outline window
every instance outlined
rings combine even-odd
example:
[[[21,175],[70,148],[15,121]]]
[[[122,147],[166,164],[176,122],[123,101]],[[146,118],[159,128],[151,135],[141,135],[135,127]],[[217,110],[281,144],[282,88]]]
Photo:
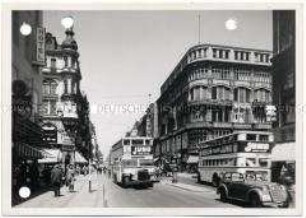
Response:
[[[50,101],[50,115],[56,115],[56,101]]]
[[[43,84],[43,91],[42,89],[43,94],[49,94],[50,92],[50,87],[48,81],[44,81]]]
[[[241,102],[241,103],[250,102],[250,90],[245,88],[238,88],[234,89],[234,101]]]
[[[247,140],[257,141],[256,140],[256,135],[254,134],[247,134]]]
[[[66,56],[63,57],[64,61],[64,66],[67,67],[68,67],[68,57]]]
[[[259,140],[261,141],[265,141],[266,143],[269,139],[268,135],[259,135]]]
[[[124,145],[130,145],[130,140],[124,140]]]
[[[50,94],[56,94],[57,83],[56,82],[52,80],[50,84]]]
[[[49,104],[47,100],[43,100],[42,105],[42,112],[45,116],[46,115],[49,113]]]
[[[217,56],[217,49],[212,49],[213,51],[213,58],[216,58]]]
[[[265,158],[259,158],[259,166],[262,167],[269,167],[269,159]]]
[[[68,92],[68,84],[67,80],[64,80],[64,93],[67,94]]]
[[[56,81],[52,80],[44,80],[43,82],[43,86],[42,90],[43,94],[56,94],[56,91],[57,85]]]
[[[217,87],[212,87],[212,99],[217,99]]]
[[[55,58],[51,58],[51,68],[56,68],[56,59]]]

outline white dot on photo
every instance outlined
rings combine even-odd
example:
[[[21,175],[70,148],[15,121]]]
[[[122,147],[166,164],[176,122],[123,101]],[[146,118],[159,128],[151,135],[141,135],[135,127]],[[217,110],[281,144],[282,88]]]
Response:
[[[30,188],[26,187],[21,187],[19,190],[19,196],[22,198],[26,198],[30,197],[31,193],[31,192]]]

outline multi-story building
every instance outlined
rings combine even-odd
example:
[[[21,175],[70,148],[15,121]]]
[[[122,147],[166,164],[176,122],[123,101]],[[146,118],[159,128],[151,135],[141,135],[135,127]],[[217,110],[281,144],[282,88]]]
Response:
[[[274,132],[276,145],[272,152],[274,161],[273,165],[274,173],[275,173],[274,177],[277,181],[281,169],[285,166],[294,173],[295,164],[295,112],[296,108],[295,85],[295,11],[278,10],[280,11],[273,11],[273,56],[272,60],[273,64],[273,89],[274,97],[273,95],[274,104],[277,105],[277,121],[275,124]]]
[[[151,103],[147,109],[145,113],[138,122],[135,123],[138,133],[139,136],[143,136],[152,137],[156,138],[158,136],[157,127],[158,129],[157,122],[157,117],[158,119],[157,112],[157,104],[155,103]]]
[[[219,136],[233,132],[235,130],[259,130],[266,131],[271,130],[271,122],[267,118],[265,109],[267,105],[272,104],[272,80],[270,59],[273,53],[266,50],[253,49],[207,44],[200,44],[189,49],[179,62],[175,68],[161,87],[161,97],[157,100],[158,110],[159,148],[157,150],[159,154],[177,158],[183,168],[191,154],[198,154],[197,144],[206,140]]]
[[[39,149],[42,145],[43,130],[41,128],[37,119],[38,111],[38,106],[42,100],[42,94],[41,90],[42,78],[39,71],[41,66],[45,65],[44,38],[44,28],[42,28],[43,15],[41,11],[13,11],[12,14],[12,186],[13,190],[12,195],[13,205],[21,198],[18,195],[19,188],[26,185],[32,188],[31,190],[35,192],[38,176],[34,173],[37,166],[37,160],[44,157],[44,153]],[[26,35],[22,35],[21,29],[23,25],[28,25],[32,30]]]
[[[72,27],[65,30],[66,37],[62,43],[58,45],[56,38],[50,33],[46,33],[46,65],[42,70],[43,79],[42,90],[43,97],[42,102],[41,113],[43,124],[42,126],[47,134],[43,141],[52,148],[56,148],[61,150],[63,164],[74,163],[75,152],[78,145],[83,141],[78,137],[80,132],[80,114],[79,110],[87,110],[86,105],[83,105],[84,97],[80,91],[81,71],[80,73],[78,46],[73,37],[74,33]]]

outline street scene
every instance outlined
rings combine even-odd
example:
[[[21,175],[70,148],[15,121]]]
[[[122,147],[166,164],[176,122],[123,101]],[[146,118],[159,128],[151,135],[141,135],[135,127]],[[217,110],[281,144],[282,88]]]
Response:
[[[24,203],[17,206],[17,208],[29,207],[30,208],[57,208],[90,207],[99,207],[103,208],[112,207],[218,207],[216,208],[228,207],[232,208],[239,207],[239,203],[233,204],[224,203],[219,200],[214,188],[210,187],[205,187],[191,185],[189,182],[194,182],[193,178],[186,178],[182,174],[182,182],[173,184],[170,178],[164,178],[152,188],[147,189],[134,187],[128,188],[126,189],[113,183],[111,179],[109,179],[107,174],[94,174],[90,176],[83,176],[78,177],[75,186],[75,192],[71,193],[69,192],[68,188],[62,188],[62,195],[59,199],[54,198],[53,192],[46,192]],[[91,191],[89,188],[89,177],[92,182]]]
[[[293,209],[296,204],[295,83],[295,10],[229,11],[98,11],[26,11],[18,10],[12,12],[12,127],[11,204],[13,208],[144,208],[148,207],[165,208],[266,208]]]

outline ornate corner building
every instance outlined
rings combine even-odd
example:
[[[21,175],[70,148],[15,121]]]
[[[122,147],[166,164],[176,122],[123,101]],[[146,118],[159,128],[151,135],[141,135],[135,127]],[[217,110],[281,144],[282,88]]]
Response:
[[[62,160],[64,164],[75,163],[75,150],[80,150],[87,158],[92,155],[88,154],[91,150],[91,140],[90,135],[85,133],[89,130],[89,104],[86,96],[80,90],[80,82],[82,77],[80,72],[78,46],[73,37],[74,33],[72,28],[65,30],[66,38],[62,43],[58,45],[56,38],[49,33],[46,34],[46,65],[41,71],[43,76],[42,87],[42,106],[40,111],[42,118],[43,124],[42,126],[45,132],[44,142],[51,148],[56,148],[61,150],[63,156]]]
[[[187,161],[190,155],[194,154],[198,154],[197,144],[216,137],[230,133],[236,130],[270,131],[272,127],[272,122],[266,117],[266,106],[272,104],[272,79],[270,58],[272,57],[272,51],[207,44],[201,44],[190,48],[161,87],[161,97],[157,100],[158,110],[158,118],[159,142],[156,146],[155,151],[155,156],[167,156],[177,158],[182,167],[186,166]]]

